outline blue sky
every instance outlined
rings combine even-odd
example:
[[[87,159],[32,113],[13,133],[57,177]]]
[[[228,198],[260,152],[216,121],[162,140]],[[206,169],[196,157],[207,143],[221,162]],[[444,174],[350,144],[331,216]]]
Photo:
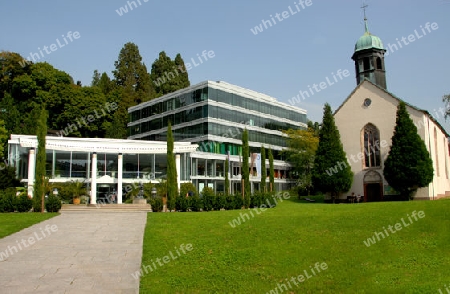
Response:
[[[0,2],[1,19],[0,50],[17,52],[26,58],[31,52],[38,53],[38,48],[56,43],[57,38],[63,45],[41,59],[70,74],[75,81],[80,80],[84,86],[90,84],[95,69],[110,75],[120,50],[126,42],[137,44],[144,61],[149,69],[161,50],[173,58],[179,52],[186,62],[207,50],[214,50],[215,57],[190,70],[189,75],[192,85],[205,80],[221,80],[270,95],[286,103],[301,91],[308,91],[308,86],[332,79],[339,69],[349,71],[350,75],[295,105],[307,110],[309,119],[321,122],[323,105],[327,101],[335,111],[356,86],[354,64],[351,59],[355,43],[364,31],[362,0],[328,1],[311,0],[310,6],[299,4],[299,0],[221,1],[202,0],[180,1],[134,0],[138,7],[130,9],[126,0],[95,1],[81,0],[51,0],[35,1],[15,0]],[[433,113],[443,106],[442,96],[450,93],[450,58],[448,54],[450,46],[450,0],[378,0],[366,0],[370,31],[381,38],[385,46],[411,34],[416,30],[423,36],[386,56],[386,65],[388,90],[409,103]],[[271,14],[277,23],[256,35],[250,30],[262,22],[271,20]],[[420,30],[428,22],[437,22],[438,28],[425,35]],[[446,122],[440,112],[434,115],[446,129],[450,132],[450,119]],[[69,31],[79,33],[79,39],[63,39]],[[286,18],[279,22],[275,15],[287,10]],[[128,12],[119,16],[116,10],[128,6]]]

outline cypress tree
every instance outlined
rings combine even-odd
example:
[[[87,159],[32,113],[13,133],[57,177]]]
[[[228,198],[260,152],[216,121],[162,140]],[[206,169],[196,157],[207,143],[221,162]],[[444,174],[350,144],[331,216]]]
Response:
[[[388,181],[389,185],[399,192],[404,199],[412,199],[413,194],[418,188],[427,186],[433,180],[433,163],[425,144],[417,132],[417,128],[414,124],[408,113],[404,102],[400,102],[397,109],[396,125],[392,139],[392,145],[384,165],[384,178]]]
[[[273,159],[274,161],[273,154],[271,149],[270,147],[268,151],[269,165],[269,174],[270,188],[270,192],[275,192],[274,175],[274,164]]]
[[[229,189],[230,184],[229,179],[229,174],[228,176],[229,170],[229,161],[227,156],[225,163],[225,169],[224,167],[225,176],[225,196],[228,196],[230,192]]]
[[[244,181],[244,205],[247,209],[250,205],[250,197],[251,191],[249,175],[249,162],[248,164],[249,156],[249,151],[248,132],[246,128],[243,132],[242,137],[242,178]]]
[[[47,111],[45,110],[45,106],[41,106],[40,116],[37,122],[37,136],[38,144],[36,164],[35,177],[33,201],[33,212],[44,212],[44,193],[45,175],[46,153],[45,144],[46,144],[47,122]]]
[[[267,173],[265,163],[266,159],[265,150],[264,146],[261,146],[261,177],[260,188],[261,192],[265,192],[266,190],[266,181]]]
[[[167,207],[169,211],[175,209],[175,203],[178,192],[177,177],[176,165],[175,160],[175,156],[173,152],[174,146],[174,140],[170,121],[168,125],[167,136]]]
[[[330,193],[333,200],[338,197],[340,193],[347,192],[351,187],[353,179],[353,173],[346,157],[340,137],[340,134],[336,126],[330,105],[327,102],[324,107],[324,112],[322,126],[319,132],[319,144],[316,153],[313,170],[312,178],[313,186],[325,193]]]

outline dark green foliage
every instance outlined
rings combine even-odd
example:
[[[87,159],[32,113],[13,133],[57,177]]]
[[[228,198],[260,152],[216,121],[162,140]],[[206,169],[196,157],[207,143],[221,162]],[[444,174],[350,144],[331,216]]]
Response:
[[[14,167],[4,165],[4,163],[0,163],[2,164],[0,170],[0,190],[3,190],[12,187],[17,187],[21,186],[20,180],[16,179],[16,171]]]
[[[26,194],[27,193],[22,193],[21,195],[17,196],[14,198],[15,200],[14,202],[15,210],[19,212],[28,212],[31,210],[32,206],[32,199],[29,198]]]
[[[274,162],[273,154],[271,149],[270,147],[268,151],[269,165],[269,172],[270,192],[275,192],[275,188],[274,173]]]
[[[406,109],[406,103],[400,102],[397,109],[396,125],[392,139],[392,145],[384,165],[384,176],[388,183],[392,187],[401,194],[403,198],[410,199],[418,188],[427,186],[433,180],[433,163],[425,144],[417,132],[417,127],[415,126]]]
[[[195,185],[194,185],[190,182],[186,183],[181,183],[180,186],[180,196],[192,196],[195,194],[197,194],[197,191]]]
[[[264,193],[262,192],[256,192],[251,196],[250,203],[250,207],[260,207],[262,200],[264,196]]]
[[[197,194],[193,195],[195,196],[189,197],[189,207],[192,211],[197,212],[199,212],[203,206],[202,200]]]
[[[175,56],[174,62],[176,67],[179,71],[178,81],[176,85],[177,89],[175,91],[177,90],[186,88],[190,86],[190,83],[188,74],[184,61],[179,53]]]
[[[225,188],[225,195],[229,195],[229,189],[230,185],[229,176],[229,160],[227,156],[225,163],[224,171],[225,175],[225,184],[224,182]]]
[[[227,210],[231,210],[235,209],[235,196],[234,196],[230,194],[229,194],[225,196],[225,203],[224,208]]]
[[[222,193],[218,193],[215,198],[214,206],[214,210],[220,210],[226,206],[226,196]]]
[[[59,197],[51,193],[46,200],[45,205],[47,212],[58,212],[61,208],[61,201]]]
[[[266,155],[264,146],[261,146],[261,176],[260,189],[263,193],[264,192],[267,190],[266,184],[267,172],[265,161],[266,163]]]
[[[43,212],[44,208],[43,206],[44,192],[45,171],[46,159],[46,149],[45,149],[47,129],[47,112],[45,108],[46,107],[42,107],[40,116],[37,122],[37,135],[38,145],[36,161],[35,180],[34,186],[33,201],[33,212]]]
[[[176,202],[175,205],[176,211],[182,212],[186,212],[188,210],[189,206],[189,201],[187,197],[182,195],[181,195],[176,198]]]
[[[162,212],[163,208],[163,203],[162,198],[158,197],[154,198],[153,200],[153,198],[149,199],[149,203],[151,206],[153,212]]]
[[[276,201],[275,203],[274,198],[277,198],[274,192],[257,192],[252,195],[251,199],[251,203],[250,208],[257,207],[261,207],[263,204],[267,207],[275,207],[276,205]]]
[[[244,129],[242,136],[242,176],[244,187],[244,204],[245,208],[248,208],[250,204],[251,188],[251,184],[249,178],[249,162],[248,162],[250,154],[249,153],[248,133],[247,129]]]
[[[214,208],[215,202],[215,197],[216,199],[214,192],[211,188],[207,187],[205,187],[202,191],[201,193],[203,202],[203,210],[206,211],[210,211]]]
[[[319,133],[319,144],[316,152],[312,177],[313,186],[324,193],[329,192],[332,197],[338,197],[340,193],[347,192],[351,187],[353,179],[353,173],[347,160],[341,141],[339,132],[335,124],[335,121],[329,104],[327,103],[324,107],[324,112],[322,126]],[[335,169],[336,172],[330,172],[330,169]]]
[[[173,152],[174,146],[174,140],[171,125],[171,121],[168,125],[167,138],[167,206],[169,210],[173,210],[175,207],[176,198],[178,194],[177,175],[175,159],[175,156]]]
[[[152,66],[151,73],[151,77],[156,93],[157,97],[165,95],[190,86],[188,75],[184,62],[180,54],[177,54],[174,61],[163,51],[159,53],[159,58],[155,60]]]
[[[244,205],[244,198],[243,200],[242,194],[238,193],[236,193],[233,197],[232,195],[234,202],[234,209],[242,209],[242,208]]]
[[[8,189],[1,191],[0,192],[0,212],[14,212],[15,210],[15,206],[16,190],[13,188],[8,188]]]

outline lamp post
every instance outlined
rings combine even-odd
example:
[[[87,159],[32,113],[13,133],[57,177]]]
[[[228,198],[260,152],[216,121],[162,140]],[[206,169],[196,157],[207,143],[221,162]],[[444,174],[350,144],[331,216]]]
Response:
[[[154,186],[151,190],[151,194],[153,199],[155,199],[156,198],[157,190]]]

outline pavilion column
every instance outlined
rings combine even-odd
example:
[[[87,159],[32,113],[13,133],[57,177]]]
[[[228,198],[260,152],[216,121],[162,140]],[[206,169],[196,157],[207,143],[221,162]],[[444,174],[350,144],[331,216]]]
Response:
[[[92,155],[92,166],[91,171],[92,169],[91,184],[91,193],[90,198],[91,204],[96,204],[97,185],[96,181],[97,167],[97,154],[95,151]]]
[[[175,160],[177,176],[177,181],[178,191],[180,191],[181,172],[181,163],[180,154],[176,154],[175,156]]]
[[[118,179],[117,198],[117,202],[118,204],[122,204],[122,196],[123,198],[122,191],[122,182],[123,174],[122,176],[123,170],[123,156],[124,155],[120,154],[118,156]]]
[[[31,148],[29,151],[28,168],[28,196],[29,194],[32,198],[33,196],[33,190],[35,178],[35,174],[36,156],[36,150],[35,148]]]

